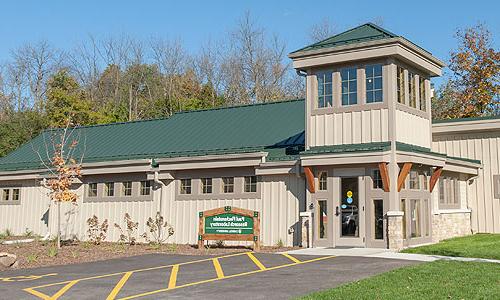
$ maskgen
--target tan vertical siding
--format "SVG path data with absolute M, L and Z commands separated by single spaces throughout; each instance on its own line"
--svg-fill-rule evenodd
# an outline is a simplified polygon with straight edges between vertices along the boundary
M 374 109 L 361 111 L 332 113 L 319 114 L 311 116 L 311 128 L 308 128 L 311 139 L 311 147 L 317 146 L 334 145 L 388 141 L 388 109 Z
M 396 133 L 396 140 L 404 143 L 416 145 L 428 148 L 432 147 L 431 146 L 430 127 L 431 125 L 429 120 L 413 114 L 400 110 L 396 110 L 396 117 L 395 117 L 397 126 L 395 127 Z
M 467 187 L 468 201 L 468 206 L 472 211 L 471 218 L 472 228 L 474 232 L 483 232 L 500 233 L 500 199 L 493 199 L 493 175 L 500 174 L 500 133 L 496 132 L 491 133 L 449 134 L 450 135 L 443 134 L 435 135 L 432 147 L 434 151 L 445 153 L 449 155 L 481 160 L 483 168 L 479 170 L 479 176 Z

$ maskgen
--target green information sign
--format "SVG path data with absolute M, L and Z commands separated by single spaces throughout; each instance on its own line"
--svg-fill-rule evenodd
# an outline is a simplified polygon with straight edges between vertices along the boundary
M 205 219 L 204 230 L 205 234 L 253 234 L 253 218 L 232 213 L 225 213 L 212 216 L 207 216 Z

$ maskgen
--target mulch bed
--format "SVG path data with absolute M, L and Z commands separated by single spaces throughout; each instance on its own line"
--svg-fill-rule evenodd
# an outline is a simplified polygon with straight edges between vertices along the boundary
M 117 243 L 104 243 L 97 245 L 87 242 L 72 242 L 63 244 L 62 249 L 57 249 L 53 241 L 36 241 L 29 243 L 22 243 L 10 245 L 4 245 L 0 244 L 0 252 L 5 252 L 17 255 L 19 262 L 19 268 L 31 268 L 89 262 L 116 258 L 158 253 L 170 254 L 193 255 L 218 255 L 238 252 L 242 252 L 251 250 L 250 248 L 242 247 L 211 247 L 200 252 L 196 246 L 180 244 L 164 244 L 159 246 L 146 244 L 129 245 Z M 261 252 L 268 252 L 266 253 L 286 251 L 294 249 L 289 247 L 261 247 Z

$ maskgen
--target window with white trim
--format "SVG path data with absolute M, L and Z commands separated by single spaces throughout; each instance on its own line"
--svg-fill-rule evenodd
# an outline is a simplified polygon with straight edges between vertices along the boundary
M 409 176 L 409 188 L 412 189 L 416 190 L 420 189 L 420 180 L 419 175 L 417 171 L 410 171 Z
M 248 193 L 249 192 L 256 192 L 257 190 L 257 176 L 245 176 L 244 179 L 244 192 Z
M 106 182 L 104 185 L 104 195 L 108 197 L 113 197 L 114 195 L 114 182 Z
M 403 67 L 397 66 L 397 99 L 398 103 L 400 103 L 404 104 L 405 102 L 405 86 L 406 80 Z
M 328 175 L 326 171 L 321 171 L 323 172 L 320 172 L 318 180 L 318 190 L 322 191 L 326 191 L 327 189 L 327 183 Z
M 233 193 L 234 191 L 234 177 L 224 177 L 223 176 L 222 181 L 223 189 L 222 187 L 223 193 Z
M 191 179 L 180 179 L 180 194 L 191 194 Z
M 460 204 L 459 182 L 457 178 L 447 177 L 441 177 L 438 184 L 439 186 L 439 208 L 445 209 L 450 208 L 459 208 Z
M 212 192 L 212 178 L 201 178 L 201 183 L 202 193 L 205 194 L 211 194 Z
M 408 83 L 409 101 L 409 106 L 415 108 L 416 108 L 416 98 L 415 79 L 415 74 L 412 72 L 408 72 Z
M 140 184 L 140 195 L 143 196 L 147 196 L 151 195 L 151 181 L 147 180 L 145 181 L 141 181 Z
M 331 70 L 326 72 L 322 72 L 317 74 L 318 90 L 318 95 L 317 108 L 331 107 L 332 105 L 333 85 L 332 78 L 332 74 Z
M 380 170 L 374 169 L 372 175 L 373 185 L 373 189 L 382 189 L 383 187 L 383 181 L 381 175 Z
M 383 102 L 382 74 L 382 64 L 377 64 L 375 65 L 370 65 L 365 67 L 366 83 L 366 102 L 368 103 Z
M 132 196 L 132 181 L 124 181 L 126 182 L 122 182 L 122 195 L 125 196 Z
M 420 106 L 420 110 L 425 111 L 426 111 L 426 97 L 425 78 L 421 76 L 419 78 L 419 94 Z
M 90 197 L 97 197 L 98 191 L 98 187 L 97 183 L 89 183 L 88 186 L 88 191 L 87 196 Z
M 340 70 L 341 78 L 341 85 L 342 105 L 344 106 L 357 104 L 357 68 L 345 68 Z

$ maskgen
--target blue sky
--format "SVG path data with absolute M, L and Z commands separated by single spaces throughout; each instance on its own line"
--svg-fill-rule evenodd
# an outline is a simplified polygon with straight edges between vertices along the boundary
M 91 34 L 101 38 L 125 33 L 133 37 L 147 40 L 151 37 L 180 38 L 189 51 L 195 52 L 202 43 L 208 39 L 218 39 L 230 30 L 246 10 L 250 10 L 257 23 L 271 33 L 278 33 L 287 43 L 289 52 L 309 43 L 308 33 L 311 25 L 326 17 L 337 26 L 338 30 L 343 30 L 374 19 L 382 19 L 384 28 L 398 34 L 402 35 L 431 52 L 440 59 L 447 60 L 451 49 L 457 47 L 453 35 L 457 28 L 473 25 L 480 21 L 484 22 L 493 33 L 495 47 L 498 48 L 500 36 L 500 1 L 463 1 L 459 0 L 453 1 L 403 1 L 293 1 L 241 1 L 236 0 L 226 1 L 211 0 L 199 1 L 162 1 L 94 0 L 78 1 L 74 0 L 40 1 L 11 0 L 3 1 L 0 11 L 0 62 L 8 59 L 11 50 L 27 42 L 46 40 L 55 46 L 67 50 Z

